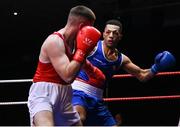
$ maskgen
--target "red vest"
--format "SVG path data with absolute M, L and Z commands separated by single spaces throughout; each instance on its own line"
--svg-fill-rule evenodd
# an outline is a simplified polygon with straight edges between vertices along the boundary
M 69 84 L 65 82 L 58 74 L 55 70 L 51 63 L 43 63 L 39 61 L 38 64 L 35 74 L 33 78 L 33 82 L 50 82 L 62 84 Z M 72 58 L 72 54 L 71 56 L 70 52 L 68 52 L 66 44 L 64 43 L 65 45 L 66 53 L 68 57 L 71 61 Z M 64 40 L 63 36 L 59 33 L 57 32 L 52 33 L 57 35 Z

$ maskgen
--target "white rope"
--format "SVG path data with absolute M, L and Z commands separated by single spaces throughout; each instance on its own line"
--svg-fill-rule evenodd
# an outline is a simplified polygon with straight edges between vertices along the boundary
M 16 80 L 0 80 L 0 83 L 17 83 L 28 82 L 32 82 L 32 79 L 18 79 Z
M 19 102 L 0 102 L 0 105 L 16 105 L 27 104 L 27 101 L 23 101 Z
M 18 79 L 16 80 L 0 80 L 0 83 L 17 83 L 28 82 L 32 82 L 32 79 Z M 0 102 L 0 105 L 16 105 L 27 104 L 27 101 L 23 101 L 19 102 Z

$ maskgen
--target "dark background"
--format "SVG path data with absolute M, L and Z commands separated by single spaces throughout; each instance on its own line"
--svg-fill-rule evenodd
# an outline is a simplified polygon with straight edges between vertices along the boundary
M 180 4 L 179 0 L 51 0 L 33 0 L 29 1 L 19 0 L 2 0 L 0 3 L 1 18 L 0 19 L 0 60 L 0 80 L 17 79 L 30 79 L 32 78 L 36 68 L 40 46 L 48 35 L 64 26 L 66 22 L 67 16 L 71 7 L 81 4 L 89 7 L 96 13 L 97 19 L 94 25 L 101 31 L 103 31 L 105 22 L 109 19 L 114 18 L 121 20 L 123 22 L 124 30 L 124 37 L 118 46 L 120 51 L 130 57 L 133 62 L 143 68 L 148 68 L 153 64 L 155 55 L 162 51 L 167 50 L 174 54 L 177 60 L 176 66 L 166 71 L 179 71 L 179 44 L 180 40 L 179 36 L 180 28 Z M 164 100 L 146 101 L 118 102 L 108 102 L 108 105 L 113 114 L 113 115 L 119 112 L 123 115 L 123 125 L 142 125 L 147 126 L 155 125 L 172 126 L 177 125 L 179 118 L 180 110 L 179 99 L 162 99 Z M 124 79 L 114 79 L 109 84 L 107 97 L 120 97 L 143 96 L 174 95 L 178 95 L 180 90 L 179 83 L 179 75 L 175 76 L 169 76 L 157 77 L 144 84 L 134 78 Z M 29 125 L 29 117 L 28 110 L 26 105 L 16 105 L 4 106 L 0 105 L 0 125 Z M 27 101 L 29 86 L 30 88 L 31 83 L 5 83 L 0 85 L 0 102 L 17 101 Z M 17 15 L 13 14 L 17 11 Z

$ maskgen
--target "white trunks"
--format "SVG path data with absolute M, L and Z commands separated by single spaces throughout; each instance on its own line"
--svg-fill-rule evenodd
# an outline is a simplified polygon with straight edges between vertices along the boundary
M 38 82 L 32 84 L 29 93 L 28 101 L 28 105 L 30 116 L 30 121 L 32 126 L 33 124 L 33 117 L 34 117 L 36 113 L 41 111 L 46 110 L 50 111 L 54 113 L 54 117 L 55 125 L 58 126 L 67 126 L 72 125 L 78 122 L 80 119 L 78 114 L 73 107 L 71 103 L 72 99 L 72 89 L 71 85 L 63 85 L 54 83 L 44 82 Z

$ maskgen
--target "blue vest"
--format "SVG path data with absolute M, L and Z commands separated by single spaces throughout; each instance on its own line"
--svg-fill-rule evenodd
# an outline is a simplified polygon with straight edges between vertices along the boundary
M 121 65 L 122 61 L 122 55 L 119 51 L 118 55 L 118 59 L 114 61 L 112 61 L 108 60 L 105 56 L 104 51 L 102 46 L 103 46 L 102 40 L 99 40 L 95 51 L 89 56 L 87 58 L 92 64 L 100 69 L 105 75 L 107 80 L 111 79 L 114 74 L 118 74 L 117 73 Z

